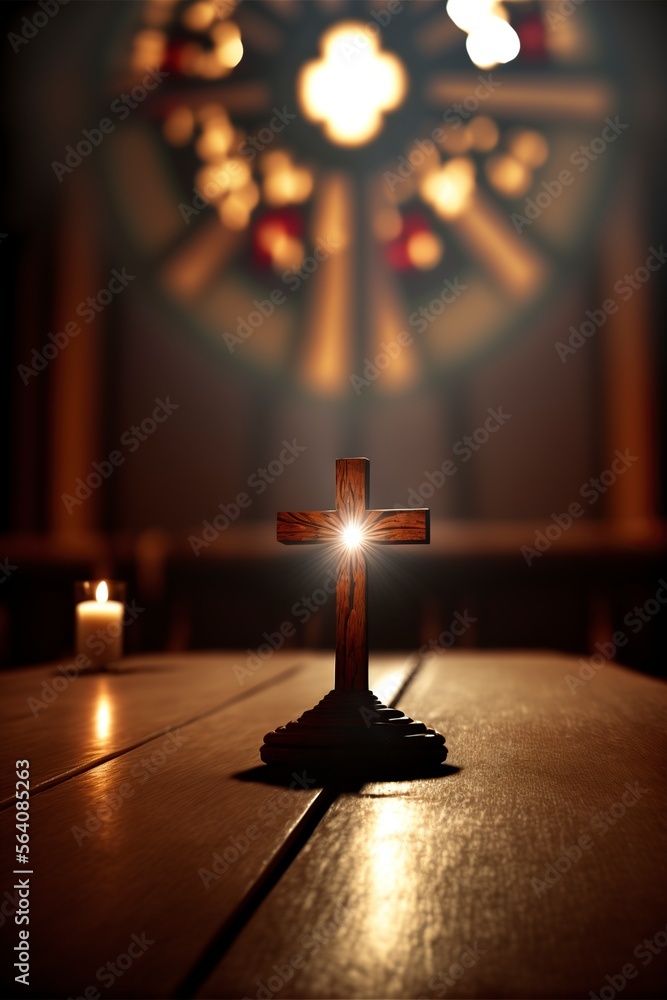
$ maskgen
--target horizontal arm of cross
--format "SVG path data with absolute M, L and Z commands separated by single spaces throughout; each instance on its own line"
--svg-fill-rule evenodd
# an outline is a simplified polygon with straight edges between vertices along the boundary
M 329 511 L 291 512 L 279 512 L 277 516 L 277 540 L 285 544 L 310 543 L 332 542 L 340 538 L 341 526 L 340 516 L 336 510 Z
M 369 511 L 364 522 L 363 531 L 364 541 L 378 544 L 428 543 L 430 536 L 430 512 L 428 508 L 406 509 L 395 509 Z

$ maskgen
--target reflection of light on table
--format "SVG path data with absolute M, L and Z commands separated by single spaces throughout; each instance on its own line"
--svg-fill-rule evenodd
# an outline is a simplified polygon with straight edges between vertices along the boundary
M 106 693 L 102 693 L 99 697 L 96 707 L 95 716 L 95 734 L 99 742 L 105 742 L 110 733 L 111 725 L 111 703 Z
M 367 828 L 364 833 L 368 852 L 368 880 L 367 895 L 370 905 L 368 916 L 370 926 L 365 937 L 367 943 L 377 942 L 377 960 L 384 963 L 395 947 L 400 947 L 404 930 L 401 917 L 402 911 L 408 915 L 416 897 L 418 881 L 418 873 L 415 868 L 415 857 L 410 850 L 408 837 L 414 830 L 414 804 L 400 797 L 374 799 L 375 823 L 369 838 Z M 391 795 L 400 795 L 401 786 L 398 782 L 378 787 L 386 792 L 389 787 Z

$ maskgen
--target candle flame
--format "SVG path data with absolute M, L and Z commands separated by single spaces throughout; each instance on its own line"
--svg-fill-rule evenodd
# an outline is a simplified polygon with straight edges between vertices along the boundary
M 96 601 L 100 603 L 105 603 L 108 599 L 108 586 L 104 580 L 97 585 L 95 596 L 96 596 Z

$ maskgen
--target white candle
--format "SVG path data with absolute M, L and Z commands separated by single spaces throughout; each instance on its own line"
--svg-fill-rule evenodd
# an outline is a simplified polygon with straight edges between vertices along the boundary
M 92 666 L 99 666 L 119 660 L 122 655 L 122 622 L 124 606 L 120 601 L 108 600 L 108 586 L 103 580 L 96 588 L 95 599 L 81 602 L 76 605 L 76 646 L 78 654 L 83 653 L 89 658 Z

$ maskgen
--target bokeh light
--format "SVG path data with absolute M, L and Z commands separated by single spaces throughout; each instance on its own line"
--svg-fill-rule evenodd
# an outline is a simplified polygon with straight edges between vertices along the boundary
M 327 30 L 322 37 L 320 45 L 322 55 L 320 59 L 307 63 L 299 73 L 297 88 L 301 107 L 310 120 L 321 124 L 326 135 L 331 141 L 344 146 L 356 146 L 364 144 L 376 136 L 382 128 L 383 114 L 399 106 L 406 92 L 407 80 L 403 65 L 395 55 L 381 52 L 376 38 L 365 33 L 363 22 L 345 21 Z

